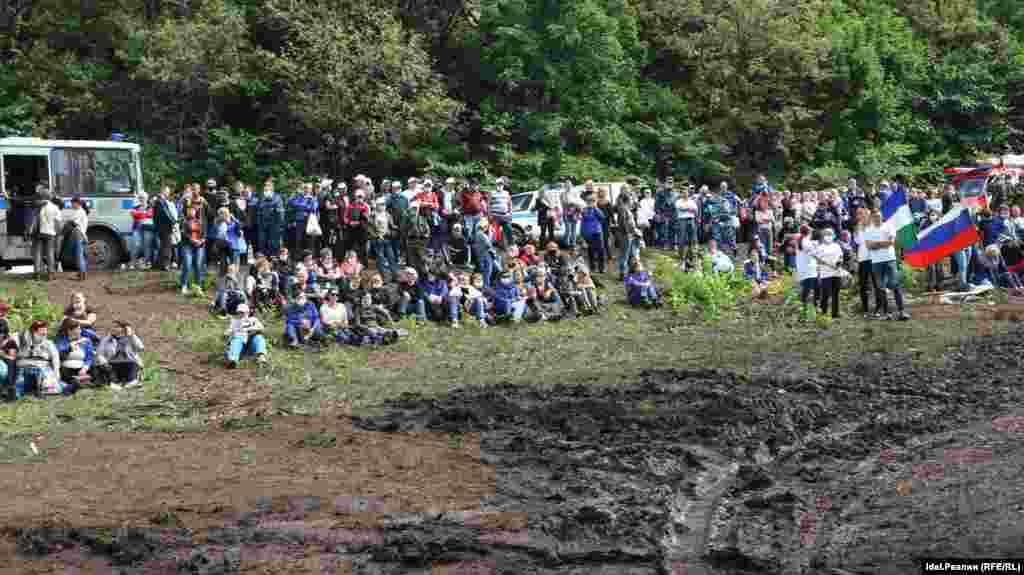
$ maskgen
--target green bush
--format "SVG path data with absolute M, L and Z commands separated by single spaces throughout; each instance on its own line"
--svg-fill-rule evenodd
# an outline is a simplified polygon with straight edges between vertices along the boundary
M 12 308 L 7 315 L 10 329 L 12 333 L 27 329 L 30 323 L 35 320 L 44 320 L 51 323 L 58 322 L 62 319 L 63 308 L 60 303 L 53 303 L 49 301 L 45 292 L 36 284 L 28 284 L 23 287 L 19 287 L 13 290 L 0 289 L 0 298 L 7 302 Z
M 712 273 L 710 257 L 703 260 L 703 272 L 682 272 L 672 258 L 660 257 L 653 264 L 655 278 L 662 284 L 667 286 L 667 301 L 674 312 L 681 314 L 691 313 L 700 317 L 705 321 L 714 322 L 735 311 L 740 301 L 750 297 L 751 285 L 740 272 L 725 274 Z

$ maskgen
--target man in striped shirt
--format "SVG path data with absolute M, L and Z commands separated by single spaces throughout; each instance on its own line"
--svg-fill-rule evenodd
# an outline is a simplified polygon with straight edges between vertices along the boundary
M 512 244 L 512 231 L 510 223 L 511 211 L 511 197 L 509 193 L 505 188 L 507 181 L 502 177 L 498 177 L 495 182 L 495 189 L 490 195 L 490 199 L 488 203 L 488 211 L 501 226 L 502 238 L 501 242 L 503 250 L 507 250 L 508 246 Z

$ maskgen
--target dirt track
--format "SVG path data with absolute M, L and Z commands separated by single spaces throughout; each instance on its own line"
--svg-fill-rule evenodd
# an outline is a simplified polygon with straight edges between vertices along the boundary
M 327 421 L 277 420 L 272 431 L 257 435 L 205 434 L 196 438 L 154 437 L 131 462 L 116 437 L 85 438 L 85 456 L 66 446 L 52 455 L 68 469 L 50 485 L 71 489 L 61 504 L 32 505 L 32 468 L 6 474 L 0 488 L 23 504 L 6 509 L 0 556 L 20 552 L 9 573 L 521 573 L 582 574 L 916 573 L 916 556 L 930 554 L 997 557 L 1024 553 L 1024 494 L 1018 477 L 1024 461 L 1024 411 L 1021 407 L 1021 328 L 1013 332 L 968 343 L 949 357 L 949 366 L 913 371 L 898 353 L 862 355 L 857 362 L 827 373 L 798 372 L 781 358 L 755 369 L 752 379 L 726 371 L 659 371 L 617 386 L 467 387 L 439 401 L 409 397 L 391 403 L 385 416 Z M 160 318 L 197 316 L 204 311 L 167 292 L 130 311 L 150 347 L 178 354 L 170 365 L 188 365 L 182 377 L 213 377 L 203 357 L 186 355 L 155 328 Z M 139 465 L 172 495 L 165 501 L 141 499 L 103 482 L 128 465 Z M 75 518 L 98 516 L 89 509 L 104 509 L 104 526 L 123 525 L 125 530 L 89 529 Z M 103 305 L 102 285 L 86 285 L 85 291 Z M 232 397 L 219 381 L 208 397 Z M 78 476 L 108 466 L 104 475 Z

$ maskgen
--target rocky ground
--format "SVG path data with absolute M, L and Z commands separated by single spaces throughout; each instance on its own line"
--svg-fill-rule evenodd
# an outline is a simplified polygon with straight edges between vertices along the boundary
M 1019 477 L 1024 462 L 1021 353 L 1024 330 L 969 341 L 949 353 L 943 365 L 911 368 L 899 353 L 870 353 L 847 365 L 824 372 L 805 372 L 777 357 L 754 370 L 656 370 L 614 386 L 561 385 L 466 387 L 438 400 L 408 395 L 387 404 L 383 413 L 344 421 L 344 431 L 301 436 L 298 441 L 323 441 L 322 454 L 363 442 L 435 440 L 420 462 L 390 463 L 395 474 L 447 460 L 434 474 L 433 497 L 340 496 L 298 491 L 291 497 L 264 497 L 245 513 L 207 513 L 207 528 L 181 528 L 172 514 L 163 526 L 99 529 L 38 526 L 8 529 L 9 552 L 18 554 L 12 572 L 181 573 L 536 574 L 876 574 L 917 572 L 917 557 L 931 555 L 994 557 L 1024 555 L 1024 492 Z M 447 455 L 437 438 L 445 438 L 458 456 Z M 476 480 L 462 480 L 466 469 L 475 469 Z

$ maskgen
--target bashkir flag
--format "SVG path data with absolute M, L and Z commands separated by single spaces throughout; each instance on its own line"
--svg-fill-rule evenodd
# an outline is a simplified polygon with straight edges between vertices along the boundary
M 883 203 L 882 210 L 883 227 L 889 229 L 896 239 L 896 246 L 902 249 L 912 246 L 916 241 L 916 232 L 913 217 L 902 186 L 898 186 Z

